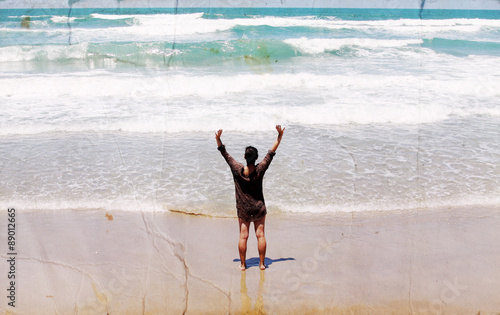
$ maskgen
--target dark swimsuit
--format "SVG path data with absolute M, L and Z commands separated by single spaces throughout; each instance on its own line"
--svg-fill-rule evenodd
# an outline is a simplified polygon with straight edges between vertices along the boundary
M 262 185 L 264 175 L 273 158 L 276 153 L 270 149 L 262 161 L 258 164 L 253 172 L 247 176 L 244 175 L 244 165 L 234 160 L 227 152 L 224 145 L 217 148 L 218 149 L 230 167 L 233 177 L 235 185 L 235 192 L 237 213 L 238 217 L 245 221 L 250 222 L 258 220 L 264 217 L 267 213 L 266 207 L 264 199 Z

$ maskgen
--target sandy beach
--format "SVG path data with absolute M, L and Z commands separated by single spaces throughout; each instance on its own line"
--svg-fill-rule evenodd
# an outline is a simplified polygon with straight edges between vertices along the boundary
M 500 310 L 500 249 L 497 245 L 500 241 L 498 209 L 470 209 L 422 210 L 410 212 L 345 213 L 311 218 L 307 215 L 268 215 L 266 231 L 268 244 L 266 259 L 269 268 L 260 272 L 254 233 L 250 235 L 247 258 L 248 270 L 240 272 L 236 243 L 238 232 L 237 219 L 187 215 L 169 212 L 138 212 L 89 210 L 45 211 L 25 211 L 16 208 L 16 231 L 17 239 L 15 307 L 8 306 L 5 296 L 1 308 L 3 314 L 312 314 L 497 314 Z M 2 273 L 6 275 L 9 270 L 5 251 L 2 255 Z M 7 230 L 7 211 L 1 211 L 2 232 Z M 2 238 L 6 244 L 6 232 Z

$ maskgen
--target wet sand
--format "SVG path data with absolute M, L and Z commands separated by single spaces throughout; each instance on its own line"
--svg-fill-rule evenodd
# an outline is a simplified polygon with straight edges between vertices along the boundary
M 27 314 L 325 314 L 500 314 L 500 209 L 468 208 L 462 209 L 422 210 L 411 212 L 344 213 L 332 215 L 268 215 L 266 226 L 268 270 L 259 271 L 256 240 L 252 230 L 249 240 L 246 271 L 240 272 L 237 249 L 238 227 L 236 219 L 195 216 L 169 212 L 135 212 L 94 210 L 32 211 L 16 210 L 16 308 L 10 307 L 6 298 L 0 307 L 2 313 Z M 3 244 L 7 247 L 7 210 L 0 213 Z M 7 250 L 3 250 L 0 273 L 8 275 Z M 5 276 L 2 287 L 8 288 Z

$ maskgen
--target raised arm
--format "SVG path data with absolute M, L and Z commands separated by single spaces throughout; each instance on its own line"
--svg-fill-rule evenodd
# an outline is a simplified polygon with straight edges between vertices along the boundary
M 222 133 L 222 129 L 218 129 L 220 130 L 216 131 L 215 136 L 217 142 L 217 146 L 219 147 L 222 146 L 222 143 L 220 138 Z
M 278 136 L 275 142 L 271 148 L 271 151 L 276 151 L 280 143 L 285 129 L 284 126 L 282 129 L 281 125 L 276 125 L 276 129 L 278 132 Z
M 222 133 L 222 129 L 219 129 L 215 134 L 216 142 L 217 140 L 218 149 L 230 167 L 233 173 L 234 173 L 241 169 L 242 168 L 242 164 L 233 159 L 228 153 L 225 148 L 220 138 Z

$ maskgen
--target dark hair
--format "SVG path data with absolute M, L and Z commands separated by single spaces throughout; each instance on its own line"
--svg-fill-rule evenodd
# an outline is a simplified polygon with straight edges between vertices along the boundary
M 258 157 L 258 151 L 255 147 L 251 146 L 247 146 L 245 150 L 245 154 L 244 157 L 247 162 L 247 164 L 254 164 Z

